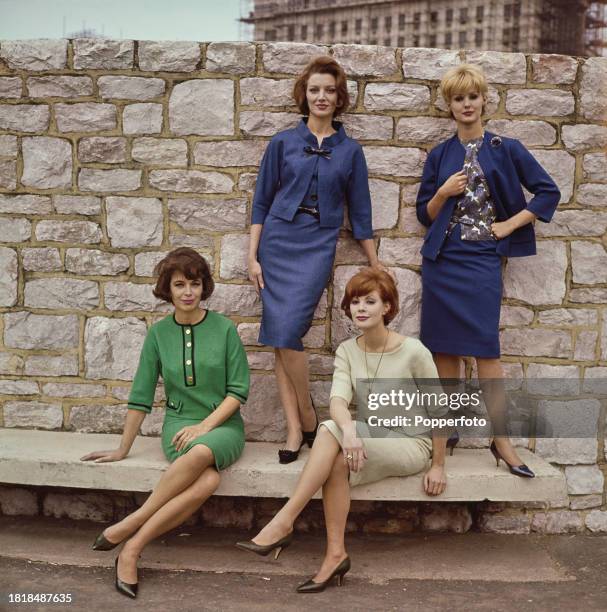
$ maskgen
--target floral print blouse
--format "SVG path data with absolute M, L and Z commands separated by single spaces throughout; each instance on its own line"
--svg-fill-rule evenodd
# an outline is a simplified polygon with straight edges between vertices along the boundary
M 491 231 L 491 225 L 496 221 L 495 207 L 482 169 L 478 160 L 478 152 L 483 143 L 483 137 L 461 143 L 466 149 L 463 169 L 468 178 L 467 186 L 457 203 L 449 227 L 449 233 L 458 222 L 461 227 L 461 240 L 494 240 Z

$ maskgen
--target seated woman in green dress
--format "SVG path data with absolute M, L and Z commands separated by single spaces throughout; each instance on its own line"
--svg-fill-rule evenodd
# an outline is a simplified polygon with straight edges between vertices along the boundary
M 137 560 L 144 547 L 155 538 L 181 524 L 198 509 L 220 484 L 219 472 L 237 460 L 243 451 L 245 440 L 243 419 L 240 414 L 240 405 L 246 401 L 249 389 L 249 369 L 245 352 L 233 322 L 220 314 L 200 308 L 200 303 L 211 295 L 215 286 L 207 263 L 195 250 L 183 247 L 170 252 L 155 268 L 158 279 L 153 295 L 173 304 L 176 311 L 150 327 L 143 346 L 137 371 L 130 393 L 123 435 L 118 449 L 92 452 L 81 459 L 99 462 L 119 461 L 127 456 L 146 414 L 151 411 L 159 374 L 163 379 L 166 395 L 166 407 L 161 439 L 163 451 L 171 464 L 145 503 L 137 510 L 99 535 L 93 546 L 94 550 L 110 550 L 124 541 L 124 545 L 116 561 L 116 589 L 133 598 L 137 595 Z

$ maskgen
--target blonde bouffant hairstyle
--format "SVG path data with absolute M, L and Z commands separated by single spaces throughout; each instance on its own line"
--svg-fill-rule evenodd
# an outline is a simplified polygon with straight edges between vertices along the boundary
M 477 66 L 470 64 L 461 64 L 448 70 L 441 80 L 440 85 L 441 95 L 448 106 L 453 97 L 458 94 L 465 94 L 471 92 L 477 92 L 486 98 L 488 91 L 488 84 L 485 76 L 482 70 Z M 483 104 L 483 112 L 484 114 L 486 104 Z

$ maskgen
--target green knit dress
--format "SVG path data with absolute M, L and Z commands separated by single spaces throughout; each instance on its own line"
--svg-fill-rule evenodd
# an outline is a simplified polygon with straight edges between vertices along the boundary
M 246 401 L 249 389 L 249 369 L 245 351 L 232 321 L 222 315 L 208 310 L 204 320 L 194 325 L 176 323 L 174 315 L 170 315 L 151 326 L 144 342 L 137 371 L 129 395 L 128 408 L 147 412 L 151 411 L 159 375 L 163 378 L 166 395 L 165 415 L 161 437 L 163 450 L 167 459 L 171 462 L 197 444 L 203 444 L 212 451 L 217 469 L 222 470 L 238 459 L 243 450 L 245 441 L 244 424 L 239 410 L 213 430 L 198 437 L 178 452 L 171 442 L 175 434 L 183 427 L 200 423 L 229 395 L 242 403 Z

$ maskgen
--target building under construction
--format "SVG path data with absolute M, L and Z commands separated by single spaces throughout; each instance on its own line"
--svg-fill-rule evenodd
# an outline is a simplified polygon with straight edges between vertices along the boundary
M 607 0 L 592 2 L 585 0 L 487 0 L 483 2 L 469 0 L 241 0 L 241 38 L 252 40 L 366 44 L 405 47 L 462 48 L 487 50 L 556 53 L 587 56 L 605 54 L 607 35 Z

